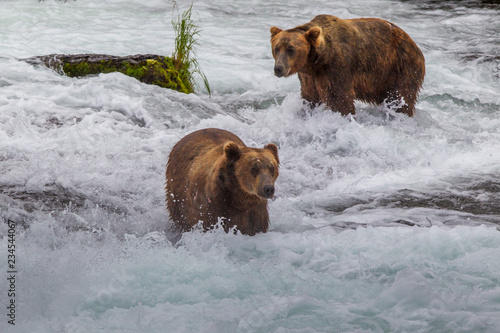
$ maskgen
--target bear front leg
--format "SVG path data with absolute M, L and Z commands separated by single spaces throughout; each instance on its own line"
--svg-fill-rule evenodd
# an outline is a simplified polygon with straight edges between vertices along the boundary
M 354 98 L 348 95 L 334 93 L 336 94 L 332 94 L 328 100 L 327 104 L 332 110 L 333 111 L 338 111 L 344 116 L 351 114 L 354 115 L 355 113 Z
M 325 97 L 327 105 L 331 108 L 332 111 L 338 111 L 344 116 L 351 114 L 355 114 L 354 98 L 355 94 L 353 89 L 347 90 L 339 88 L 335 89 L 337 87 L 333 86 Z
M 324 76 L 318 77 L 315 81 L 315 88 L 319 96 L 321 102 L 326 104 L 332 111 L 341 113 L 342 115 L 355 114 L 354 99 L 355 95 L 352 82 L 347 82 L 349 81 L 340 79 L 346 75 L 339 75 L 339 77 L 334 80 L 329 76 Z
M 298 75 L 301 86 L 301 98 L 312 104 L 312 108 L 318 105 L 322 102 L 319 94 L 316 88 L 316 84 L 314 79 L 312 76 L 299 73 Z

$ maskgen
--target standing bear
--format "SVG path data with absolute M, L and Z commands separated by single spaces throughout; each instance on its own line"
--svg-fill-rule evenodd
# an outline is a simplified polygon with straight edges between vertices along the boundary
M 274 26 L 270 28 L 272 51 L 275 62 L 274 72 L 277 77 L 285 77 L 297 73 L 300 81 L 302 98 L 314 105 L 324 103 L 334 111 L 339 111 L 344 115 L 355 113 L 354 100 L 360 100 L 368 103 L 379 104 L 385 103 L 410 116 L 414 114 L 415 103 L 425 75 L 425 60 L 421 51 L 409 35 L 397 26 L 385 20 L 374 18 L 349 19 L 345 20 L 329 15 L 318 15 L 310 22 L 288 30 L 282 30 Z
M 170 153 L 166 171 L 166 193 L 167 205 L 171 218 L 180 230 L 187 231 L 201 221 L 205 230 L 212 228 L 220 219 L 226 232 L 234 226 L 243 234 L 251 235 L 268 230 L 269 222 L 267 199 L 273 197 L 275 190 L 274 184 L 278 174 L 279 162 L 277 145 L 271 143 L 267 144 L 263 149 L 247 147 L 240 138 L 228 131 L 210 128 L 197 131 L 186 136 L 175 145 Z

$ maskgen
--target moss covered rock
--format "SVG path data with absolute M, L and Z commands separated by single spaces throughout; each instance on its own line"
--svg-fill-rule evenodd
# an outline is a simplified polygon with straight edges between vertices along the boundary
M 193 87 L 189 80 L 189 76 L 183 66 L 179 69 L 174 66 L 174 60 L 169 57 L 148 54 L 146 55 L 135 55 L 122 57 L 98 54 L 60 55 L 56 54 L 34 57 L 21 60 L 23 60 L 34 65 L 41 64 L 53 69 L 62 74 L 72 77 L 83 77 L 103 73 L 120 72 L 124 74 L 135 78 L 144 83 L 157 85 L 161 87 L 171 89 L 185 93 L 189 93 L 193 92 Z

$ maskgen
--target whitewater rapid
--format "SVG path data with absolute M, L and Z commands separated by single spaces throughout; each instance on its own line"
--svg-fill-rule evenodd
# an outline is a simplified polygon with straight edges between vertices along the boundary
M 194 1 L 193 16 L 200 29 L 197 58 L 211 85 L 211 96 L 200 86 L 196 94 L 187 95 L 148 85 L 118 73 L 71 79 L 46 68 L 32 66 L 17 59 L 46 54 L 101 53 L 121 56 L 152 53 L 169 55 L 173 53 L 172 2 L 158 0 L 62 1 L 0 1 L 0 276 L 0 332 L 498 332 L 500 328 L 500 194 L 500 33 L 499 6 L 494 4 L 397 1 Z M 426 59 L 426 78 L 413 118 L 357 102 L 357 115 L 345 118 L 324 108 L 303 107 L 297 77 L 275 78 L 269 39 L 269 27 L 290 28 L 309 21 L 317 14 L 332 14 L 342 18 L 381 17 L 401 26 L 421 48 Z M 281 163 L 275 198 L 269 203 L 271 231 L 251 237 L 217 232 L 174 234 L 165 205 L 164 174 L 169 151 L 184 135 L 210 126 L 235 132 L 248 146 L 260 147 L 272 141 L 278 145 Z M 9 226 L 8 221 L 15 223 L 15 297 L 9 296 Z M 10 325 L 7 306 L 12 298 L 16 303 L 16 325 Z M 192 2 L 176 1 L 181 12 Z

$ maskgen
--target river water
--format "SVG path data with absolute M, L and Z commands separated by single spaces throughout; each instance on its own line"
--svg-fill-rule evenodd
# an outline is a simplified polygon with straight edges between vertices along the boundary
M 123 55 L 154 53 L 168 55 L 173 54 L 172 3 L 158 0 L 61 1 L 0 0 L 0 221 L 0 332 L 500 332 L 500 7 L 491 1 L 236 1 L 193 1 L 193 18 L 200 28 L 198 60 L 213 89 L 211 98 L 201 86 L 196 94 L 187 95 L 140 83 L 133 78 L 114 73 L 79 79 L 64 77 L 48 69 L 32 66 L 16 59 L 46 54 L 99 53 Z M 413 119 L 387 109 L 358 103 L 355 117 L 343 117 L 322 107 L 311 109 L 302 107 L 298 77 L 274 78 L 269 36 L 269 27 L 289 28 L 310 21 L 316 14 L 331 14 L 343 18 L 380 17 L 395 23 L 409 33 L 425 54 L 427 74 Z M 272 141 L 278 145 L 281 164 L 275 199 L 269 203 L 271 231 L 251 237 L 222 232 L 173 234 L 164 202 L 164 171 L 170 149 L 183 135 L 208 126 L 234 131 L 249 146 L 260 147 Z M 9 296 L 8 266 L 9 220 L 15 223 L 15 296 Z M 15 300 L 15 326 L 8 323 L 8 306 Z M 181 12 L 189 6 L 189 1 L 177 1 Z

